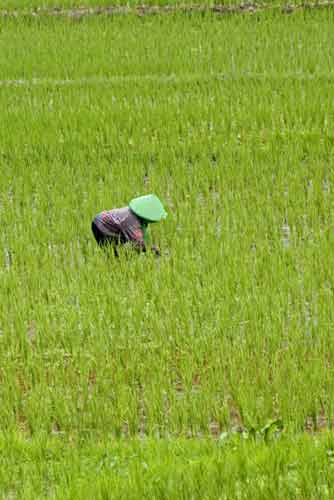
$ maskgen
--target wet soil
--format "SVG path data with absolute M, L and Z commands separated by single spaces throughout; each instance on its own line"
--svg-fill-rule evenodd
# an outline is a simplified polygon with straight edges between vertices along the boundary
M 155 6 L 141 5 L 132 7 L 122 6 L 90 7 L 62 8 L 45 8 L 10 10 L 0 9 L 0 17 L 43 16 L 65 17 L 78 18 L 90 16 L 105 15 L 105 16 L 133 14 L 140 16 L 149 15 L 153 15 L 170 14 L 179 12 L 184 13 L 207 13 L 211 12 L 218 15 L 252 13 L 270 10 L 280 11 L 287 14 L 300 10 L 334 8 L 334 0 L 329 1 L 309 2 L 294 4 L 285 4 L 284 6 L 275 4 L 251 3 L 242 3 L 238 5 L 218 5 L 210 6 L 197 4 L 189 5 L 177 5 Z

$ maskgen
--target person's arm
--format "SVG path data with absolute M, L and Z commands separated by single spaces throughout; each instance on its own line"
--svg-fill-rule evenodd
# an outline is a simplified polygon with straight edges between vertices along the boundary
M 142 224 L 143 236 L 144 242 L 146 246 L 146 248 L 149 248 L 156 256 L 160 256 L 160 251 L 159 247 L 151 244 L 151 240 L 149 231 L 148 230 L 148 224 L 146 223 L 147 224 Z
M 160 256 L 161 255 L 159 247 L 155 245 L 146 244 L 145 242 L 144 233 L 142 229 L 136 229 L 135 231 L 131 232 L 131 236 L 129 239 L 132 243 L 135 249 L 140 252 L 146 252 L 147 250 L 151 250 L 156 256 Z
M 133 225 L 129 224 L 128 221 L 124 221 L 121 226 L 122 232 L 126 241 L 131 241 L 135 249 L 140 252 L 146 252 L 149 248 L 156 256 L 160 256 L 160 251 L 158 247 L 150 244 L 146 232 L 146 238 L 145 236 L 145 232 L 142 227 L 133 224 Z
M 133 236 L 131 239 L 136 250 L 137 250 L 140 252 L 146 252 L 146 245 L 144 239 L 144 233 L 142 229 L 137 229 L 133 232 Z
M 146 247 L 144 239 L 144 233 L 140 227 L 135 227 L 130 225 L 127 220 L 121 221 L 120 227 L 122 234 L 124 238 L 125 242 L 131 242 L 135 249 L 140 252 L 146 252 Z

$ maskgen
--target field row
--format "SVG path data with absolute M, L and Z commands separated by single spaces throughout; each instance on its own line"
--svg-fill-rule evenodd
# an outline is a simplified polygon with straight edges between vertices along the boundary
M 330 10 L 294 12 L 289 17 L 272 12 L 243 16 L 216 16 L 209 14 L 158 16 L 92 16 L 80 20 L 35 16 L 0 20 L 0 225 L 0 428 L 7 432 L 1 438 L 0 490 L 7 498 L 110 498 L 115 490 L 118 498 L 324 498 L 332 496 L 333 438 L 325 432 L 334 426 L 334 309 L 334 201 L 333 14 Z M 169 214 L 165 222 L 151 226 L 152 239 L 163 251 L 160 259 L 122 249 L 119 259 L 97 247 L 89 227 L 96 212 L 126 205 L 133 196 L 151 192 L 160 196 Z
M 28 11 L 33 8 L 38 11 L 42 11 L 46 9 L 54 10 L 54 14 L 60 13 L 60 9 L 74 9 L 78 14 L 98 12 L 99 13 L 118 13 L 127 12 L 133 9 L 142 14 L 149 13 L 165 12 L 175 8 L 198 11 L 204 8 L 217 7 L 216 12 L 228 12 L 230 7 L 240 7 L 240 10 L 244 12 L 265 8 L 272 6 L 307 7 L 316 7 L 331 6 L 331 0 L 323 0 L 304 2 L 300 0 L 262 0 L 258 2 L 243 2 L 240 0 L 204 0 L 200 1 L 192 0 L 117 0 L 1 0 L 0 5 L 0 11 Z
M 155 18 L 150 17 L 88 18 L 79 22 L 67 19 L 40 18 L 34 19 L 0 20 L 1 31 L 0 48 L 1 80 L 52 79 L 61 80 L 126 77 L 131 78 L 144 76 L 180 78 L 187 74 L 211 78 L 211 75 L 225 75 L 229 78 L 252 77 L 292 79 L 292 84 L 295 77 L 329 79 L 333 73 L 331 48 L 334 41 L 332 26 L 333 12 L 295 13 L 290 16 L 283 16 L 272 14 L 257 14 L 258 18 L 237 16 L 229 19 L 206 15 L 195 14 L 189 18 L 181 14 Z M 20 38 L 13 35 L 20 29 Z M 274 25 L 275 37 L 271 34 Z M 94 35 L 99 30 L 99 37 Z M 80 46 L 80 52 L 75 49 Z
M 88 19 L 80 23 L 47 19 L 29 24 L 19 21 L 20 38 L 14 36 L 16 22 L 2 23 L 1 53 L 2 79 L 36 83 L 1 87 L 2 126 L 0 130 L 1 242 L 1 335 L 4 403 L 0 409 L 2 425 L 32 435 L 36 430 L 70 432 L 107 431 L 115 435 L 218 434 L 232 427 L 264 426 L 268 420 L 280 417 L 290 433 L 312 427 L 331 426 L 333 418 L 333 288 L 333 161 L 332 18 L 323 12 L 289 17 L 263 15 L 260 22 L 246 18 L 220 19 L 210 16 L 108 20 Z M 161 244 L 163 257 L 159 262 L 148 257 L 108 259 L 97 249 L 90 233 L 90 222 L 97 211 L 125 204 L 135 195 L 152 191 L 162 196 L 170 215 L 165 223 L 152 228 L 153 239 Z
M 332 0 L 325 0 L 313 2 L 301 2 L 300 0 L 288 1 L 275 1 L 266 0 L 259 2 L 244 3 L 237 0 L 229 0 L 224 2 L 212 0 L 205 0 L 199 3 L 187 1 L 183 2 L 163 0 L 140 2 L 136 0 L 130 2 L 118 1 L 111 3 L 106 0 L 88 0 L 78 3 L 72 0 L 48 0 L 42 4 L 39 0 L 28 0 L 16 4 L 9 0 L 3 4 L 0 4 L 0 17 L 17 17 L 21 15 L 28 16 L 41 16 L 64 17 L 80 18 L 89 16 L 104 15 L 110 16 L 135 14 L 140 16 L 147 15 L 161 15 L 181 12 L 185 14 L 202 13 L 212 13 L 220 15 L 255 13 L 260 13 L 264 11 L 278 11 L 289 14 L 297 10 L 331 9 L 334 5 Z
M 33 441 L 26 441 L 19 437 L 2 437 L 0 443 L 1 450 L 6 459 L 2 461 L 0 480 L 2 494 L 7 497 L 32 500 L 36 498 L 74 499 L 87 498 L 106 499 L 129 499 L 148 498 L 156 500 L 189 499 L 245 499 L 249 498 L 264 499 L 271 496 L 279 500 L 302 498 L 323 499 L 332 498 L 333 480 L 334 443 L 332 435 L 309 437 L 300 437 L 290 440 L 283 438 L 269 445 L 261 436 L 256 439 L 244 437 L 236 433 L 223 437 L 218 444 L 205 440 L 174 440 L 170 441 L 152 440 L 115 441 L 106 438 L 102 440 L 88 439 L 86 443 L 79 442 L 74 435 L 68 439 L 58 435 L 48 437 L 43 435 Z

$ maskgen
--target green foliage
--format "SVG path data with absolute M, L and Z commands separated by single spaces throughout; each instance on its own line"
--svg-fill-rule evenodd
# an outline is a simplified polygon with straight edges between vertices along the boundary
M 18 498 L 55 498 L 60 499 L 103 498 L 132 499 L 144 498 L 161 499 L 215 499 L 246 498 L 263 499 L 271 497 L 279 499 L 311 498 L 332 498 L 333 484 L 333 436 L 325 435 L 316 439 L 304 436 L 292 439 L 283 438 L 269 446 L 262 442 L 244 441 L 232 446 L 222 446 L 209 440 L 153 440 L 115 440 L 105 438 L 101 441 L 89 440 L 84 442 L 73 439 L 69 442 L 65 439 L 43 435 L 39 440 L 26 440 L 14 435 L 0 438 L 2 457 L 0 482 L 3 495 L 8 497 L 18 491 Z
M 268 498 L 269 492 L 282 491 L 282 498 L 325 497 L 332 485 L 327 469 L 332 461 L 332 447 L 317 449 L 316 442 L 306 440 L 309 462 L 301 463 L 296 474 L 293 466 L 304 445 L 296 446 L 294 435 L 332 427 L 334 382 L 330 369 L 334 361 L 333 332 L 333 181 L 333 14 L 329 12 L 295 13 L 291 17 L 267 14 L 221 18 L 208 15 L 69 19 L 25 18 L 0 20 L 0 109 L 0 275 L 1 429 L 7 431 L 6 446 L 10 451 L 21 439 L 24 461 L 3 453 L 4 472 L 17 462 L 13 483 L 2 473 L 7 492 L 34 499 L 54 491 L 57 498 L 72 498 L 96 487 L 101 498 L 107 498 L 111 488 L 120 488 L 119 499 L 133 491 L 134 498 L 174 498 L 180 484 L 186 484 L 178 498 L 219 498 L 223 480 L 228 482 L 226 498 L 261 491 L 254 498 Z M 101 210 L 124 205 L 132 197 L 154 192 L 161 198 L 169 214 L 165 222 L 152 227 L 152 240 L 163 248 L 160 260 L 124 249 L 118 260 L 99 251 L 90 230 L 91 219 Z M 133 459 L 129 476 L 123 458 L 95 458 L 94 442 L 116 447 L 118 453 L 142 453 L 138 435 L 151 441 L 142 461 Z M 205 497 L 200 474 L 211 454 L 210 473 L 203 477 L 212 488 Z M 187 444 L 183 437 L 211 437 L 218 442 L 202 445 L 200 440 Z M 44 443 L 51 439 L 50 469 L 45 469 Z M 276 473 L 281 459 L 286 466 L 281 480 Z M 96 466 L 102 461 L 107 471 L 98 476 Z M 253 451 L 262 466 L 251 464 Z M 316 470 L 326 470 L 324 478 L 317 477 Z

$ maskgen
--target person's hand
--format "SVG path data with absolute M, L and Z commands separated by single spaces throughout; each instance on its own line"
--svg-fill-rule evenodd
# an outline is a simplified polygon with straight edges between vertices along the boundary
M 151 249 L 156 256 L 160 256 L 161 254 L 159 247 L 152 245 Z

